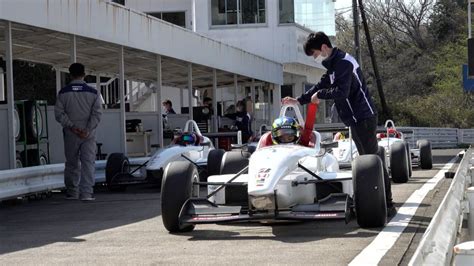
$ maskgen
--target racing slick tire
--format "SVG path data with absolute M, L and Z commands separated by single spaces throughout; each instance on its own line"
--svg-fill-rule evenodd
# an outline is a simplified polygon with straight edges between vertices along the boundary
M 382 162 L 383 167 L 387 167 L 386 162 L 386 153 L 384 147 L 380 146 L 378 146 L 377 154 L 381 160 Z
M 235 174 L 241 171 L 244 167 L 248 166 L 250 154 L 246 152 L 242 151 L 231 151 L 229 152 L 225 152 L 225 153 L 222 158 L 220 173 L 221 174 Z
M 193 182 L 197 182 L 199 179 L 199 175 L 196 167 L 189 162 L 185 161 L 175 161 L 168 164 L 164 171 L 161 190 L 161 208 L 162 220 L 165 227 L 170 233 L 189 232 L 194 229 L 194 225 L 186 224 L 180 224 L 179 219 L 179 215 L 184 203 L 191 197 L 199 197 L 199 185 L 193 185 Z
M 356 216 L 358 225 L 363 228 L 367 228 L 380 227 L 385 225 L 387 220 L 387 213 L 382 162 L 378 155 L 363 155 L 355 158 L 352 169 L 353 178 L 354 198 Z
M 224 153 L 225 155 L 225 150 L 221 149 L 212 149 L 214 150 L 210 150 L 207 159 L 207 176 L 205 178 L 206 180 L 200 180 L 203 181 L 207 181 L 207 177 L 208 176 L 215 175 L 220 175 L 221 164 Z
M 122 192 L 126 190 L 126 185 L 114 184 L 114 179 L 117 174 L 122 173 L 128 173 L 130 170 L 130 163 L 127 157 L 122 153 L 111 153 L 107 159 L 106 166 L 106 182 L 108 190 L 114 192 Z
M 432 149 L 431 144 L 428 140 L 424 139 L 418 141 L 417 144 L 419 148 L 420 152 L 420 156 L 419 160 L 420 166 L 423 169 L 432 169 Z
M 390 154 L 390 165 L 392 180 L 395 183 L 406 183 L 409 178 L 409 173 L 407 153 L 405 144 L 402 142 L 396 142 L 391 145 Z
M 403 141 L 405 145 L 407 153 L 408 168 L 409 172 L 409 177 L 412 177 L 412 160 L 410 148 L 408 142 L 404 141 Z

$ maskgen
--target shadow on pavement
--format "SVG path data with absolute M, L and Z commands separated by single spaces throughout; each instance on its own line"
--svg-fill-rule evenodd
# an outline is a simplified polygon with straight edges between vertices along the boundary
M 42 246 L 58 242 L 82 242 L 81 236 L 100 231 L 130 224 L 156 217 L 160 215 L 159 193 L 156 187 L 148 187 L 139 186 L 129 187 L 125 193 L 109 193 L 103 188 L 96 189 L 96 200 L 92 202 L 83 202 L 75 200 L 66 200 L 63 193 L 53 193 L 51 198 L 20 203 L 15 205 L 7 204 L 0 204 L 0 255 L 13 252 Z

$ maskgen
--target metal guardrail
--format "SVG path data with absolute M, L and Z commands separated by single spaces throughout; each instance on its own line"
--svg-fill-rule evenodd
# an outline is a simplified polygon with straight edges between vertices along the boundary
M 462 223 L 463 215 L 463 201 L 466 189 L 470 181 L 470 175 L 469 171 L 471 160 L 474 150 L 472 146 L 464 155 L 462 160 L 456 172 L 453 180 L 449 189 L 437 211 L 431 221 L 418 247 L 408 265 L 447 265 L 451 263 L 453 252 L 453 247 L 455 243 L 458 231 Z
M 50 165 L 38 166 L 0 171 L 0 201 L 14 198 L 25 195 L 55 190 L 64 188 L 64 164 L 54 164 Z M 95 178 L 96 183 L 103 182 L 105 181 L 105 169 L 106 163 L 105 159 L 100 161 L 96 161 L 95 166 L 96 169 Z M 140 164 L 146 161 L 148 158 L 131 158 L 130 161 L 133 164 Z

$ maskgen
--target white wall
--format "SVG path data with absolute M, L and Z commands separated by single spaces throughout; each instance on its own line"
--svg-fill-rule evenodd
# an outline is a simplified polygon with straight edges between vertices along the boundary
M 197 22 L 196 27 L 196 31 L 204 35 L 266 58 L 281 63 L 292 63 L 296 62 L 315 67 L 322 67 L 305 55 L 302 46 L 310 31 L 291 24 L 279 25 L 279 20 L 278 1 L 269 0 L 266 2 L 267 12 L 266 24 L 261 25 L 215 26 L 211 26 L 210 5 L 210 0 L 207 0 L 208 5 L 196 5 Z
M 266 24 L 250 25 L 212 26 L 210 12 L 211 0 L 195 0 L 196 32 L 214 39 L 236 47 L 271 60 L 282 63 L 292 63 L 296 62 L 314 67 L 322 67 L 305 55 L 302 46 L 306 38 L 311 31 L 292 24 L 285 24 L 279 25 L 279 1 L 275 0 L 266 0 Z M 126 6 L 146 13 L 157 12 L 186 11 L 186 21 L 188 29 L 193 29 L 192 24 L 193 0 L 126 0 Z

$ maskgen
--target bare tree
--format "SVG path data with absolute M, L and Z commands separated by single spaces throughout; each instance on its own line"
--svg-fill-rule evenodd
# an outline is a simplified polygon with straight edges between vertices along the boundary
M 427 27 L 434 6 L 436 1 L 434 0 L 370 0 L 366 2 L 366 10 L 369 16 L 369 20 L 372 19 L 382 23 L 384 25 L 377 25 L 385 30 L 380 32 L 385 40 L 392 40 L 396 44 L 400 44 L 404 46 L 415 46 L 423 51 L 427 48 L 427 38 L 429 38 Z

